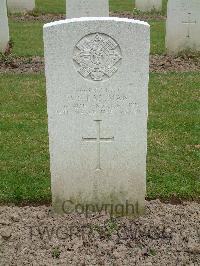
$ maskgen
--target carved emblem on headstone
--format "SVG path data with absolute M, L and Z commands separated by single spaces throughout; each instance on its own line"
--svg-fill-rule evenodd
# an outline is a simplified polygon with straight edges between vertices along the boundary
M 91 34 L 86 36 L 79 41 L 76 46 L 74 52 L 73 59 L 78 72 L 85 78 L 95 81 L 101 81 L 111 77 L 118 70 L 120 63 L 122 57 L 120 48 L 117 42 L 106 34 L 97 33 Z

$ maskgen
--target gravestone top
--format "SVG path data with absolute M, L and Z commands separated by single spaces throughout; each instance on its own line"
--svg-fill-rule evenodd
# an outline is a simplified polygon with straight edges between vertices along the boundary
M 108 17 L 109 15 L 109 0 L 66 0 L 66 14 L 67 18 L 71 18 L 88 17 Z
M 61 21 L 48 23 L 44 28 L 45 60 L 45 68 L 47 84 L 47 102 L 52 186 L 53 208 L 55 212 L 63 212 L 63 205 L 68 212 L 70 207 L 76 209 L 75 205 L 84 206 L 89 203 L 97 212 L 96 206 L 100 207 L 106 204 L 112 205 L 115 210 L 121 203 L 124 207 L 127 202 L 133 206 L 133 216 L 143 212 L 145 204 L 146 178 L 147 129 L 148 99 L 148 81 L 149 65 L 150 31 L 148 23 L 124 18 L 90 18 L 77 18 Z
M 130 23 L 139 25 L 143 25 L 149 27 L 150 27 L 148 23 L 147 22 L 138 20 L 125 18 L 111 17 L 83 17 L 79 18 L 74 18 L 63 20 L 62 20 L 51 22 L 44 24 L 43 28 L 45 29 L 51 27 L 53 27 L 59 25 L 69 24 L 75 22 L 88 22 L 93 21 L 100 22 L 102 21 L 107 22 L 105 21 L 121 22 Z
M 189 50 L 200 51 L 200 15 L 199 17 L 200 11 L 200 0 L 169 0 L 168 3 L 167 15 L 166 30 L 166 46 L 168 54 L 176 54 L 180 52 L 185 50 Z

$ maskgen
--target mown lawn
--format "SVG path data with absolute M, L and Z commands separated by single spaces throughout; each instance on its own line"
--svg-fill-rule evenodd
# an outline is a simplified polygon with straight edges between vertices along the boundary
M 43 56 L 43 42 L 42 38 L 43 34 L 42 31 L 43 23 L 39 22 L 17 22 L 10 19 L 10 30 L 11 38 L 13 42 L 13 48 L 12 53 L 18 56 L 26 57 L 37 56 Z M 151 28 L 151 54 L 163 54 L 165 51 L 165 21 L 149 21 Z
M 43 13 L 63 13 L 63 15 L 66 11 L 66 0 L 36 0 L 36 10 Z M 110 0 L 110 10 L 115 11 L 132 11 L 134 6 L 132 0 Z
M 39 22 L 18 22 L 10 20 L 9 25 L 10 31 L 10 35 L 13 45 L 12 53 L 17 56 L 23 57 L 42 56 L 43 56 L 43 24 Z
M 10 36 L 13 43 L 13 48 L 12 53 L 17 56 L 24 57 L 43 56 L 43 51 L 42 28 L 44 23 L 40 22 L 23 21 L 19 22 L 16 21 L 10 17 L 9 22 L 10 32 Z M 149 21 L 151 28 L 151 54 L 161 54 L 165 53 L 165 21 L 153 21 Z M 65 13 L 65 4 L 66 0 L 36 0 L 36 9 L 38 14 L 43 13 Z M 133 0 L 110 0 L 110 9 L 113 11 L 133 11 Z M 166 0 L 163 0 L 163 6 L 164 14 L 166 11 Z
M 200 82 L 200 77 L 199 73 L 188 73 L 186 74 L 151 74 L 150 80 L 149 97 L 149 112 L 148 139 L 147 190 L 149 199 L 158 198 L 168 199 L 173 196 L 180 198 L 195 199 L 199 198 L 200 192 L 199 161 L 200 157 L 199 134 L 199 122 L 200 108 L 197 100 L 199 92 Z M 0 124 L 0 202 L 29 202 L 33 203 L 47 202 L 51 200 L 47 123 L 46 107 L 45 84 L 45 80 L 43 75 L 25 75 L 0 75 L 0 82 L 1 97 L 0 114 L 1 115 Z
M 173 195 L 184 198 L 200 197 L 200 166 L 199 162 L 200 156 L 200 127 L 199 123 L 200 111 L 200 104 L 199 100 L 200 92 L 200 77 L 199 73 L 193 74 L 189 72 L 184 74 L 155 74 L 151 75 L 150 83 L 149 110 L 148 145 L 148 181 L 147 186 L 149 198 L 161 197 L 166 198 Z
M 44 82 L 44 78 L 39 75 L 8 75 L 0 77 L 1 99 L 2 103 L 0 109 L 1 118 L 0 129 L 1 134 L 0 147 L 0 201 L 10 201 L 19 202 L 23 200 L 40 201 L 50 199 L 49 158 L 48 152 L 47 129 L 47 125 Z
M 66 10 L 66 0 L 36 0 L 36 7 L 37 11 L 44 13 L 62 13 L 64 14 Z M 110 10 L 113 11 L 133 11 L 133 9 L 135 6 L 135 0 L 109 0 L 110 6 Z M 163 0 L 163 7 L 162 14 L 166 14 L 166 12 L 167 0 Z

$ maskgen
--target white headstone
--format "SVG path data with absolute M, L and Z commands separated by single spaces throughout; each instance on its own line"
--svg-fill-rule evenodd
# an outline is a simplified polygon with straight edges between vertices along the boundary
M 144 212 L 146 179 L 147 125 L 148 99 L 149 57 L 149 46 L 150 32 L 148 23 L 133 20 L 114 18 L 80 18 L 46 24 L 44 28 L 45 62 L 47 86 L 48 118 L 50 148 L 53 208 L 57 213 L 71 209 L 75 210 L 78 205 L 84 207 L 90 203 L 96 211 L 106 204 L 112 204 L 114 213 L 120 210 L 119 203 L 125 208 L 126 204 L 133 204 L 129 209 L 129 214 L 134 207 L 134 215 Z
M 135 7 L 139 10 L 143 11 L 144 12 L 148 12 L 153 10 L 160 11 L 162 10 L 162 0 L 135 0 Z
M 7 0 L 7 3 L 9 12 L 15 13 L 13 12 L 19 12 L 32 11 L 35 7 L 35 0 Z
M 108 17 L 109 15 L 109 1 L 107 0 L 66 0 L 66 10 L 67 18 L 71 18 L 90 17 Z
M 166 26 L 166 49 L 169 54 L 174 54 L 185 50 L 189 50 L 200 51 L 200 0 L 169 0 L 168 3 L 167 19 Z
M 7 7 L 6 0 L 1 0 L 0 3 L 0 52 L 5 52 L 6 48 L 8 47 L 9 37 L 8 17 L 7 14 Z

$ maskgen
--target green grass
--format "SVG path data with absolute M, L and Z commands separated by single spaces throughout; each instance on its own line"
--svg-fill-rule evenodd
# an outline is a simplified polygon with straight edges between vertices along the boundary
M 132 0 L 110 0 L 110 10 L 113 11 L 130 11 L 132 12 L 134 7 L 133 2 Z
M 44 82 L 44 78 L 38 75 L 11 75 L 9 76 L 1 76 L 0 83 L 2 104 L 0 108 L 1 119 L 0 128 L 1 135 L 0 152 L 0 201 L 14 202 L 29 201 L 36 202 L 50 200 L 49 157 L 48 153 L 47 124 Z
M 66 9 L 65 2 L 66 4 L 66 0 L 36 0 L 36 10 L 41 13 L 62 13 L 64 14 Z M 110 10 L 113 11 L 133 11 L 133 9 L 135 5 L 135 1 L 133 0 L 110 0 Z M 163 8 L 162 13 L 163 15 L 166 14 L 167 0 L 163 0 Z
M 181 198 L 191 199 L 200 197 L 199 161 L 200 157 L 199 149 L 199 121 L 200 109 L 197 101 L 200 84 L 200 77 L 199 73 L 188 73 L 186 74 L 152 74 L 150 79 L 149 100 L 148 160 L 147 170 L 148 169 L 147 185 L 149 198 L 169 198 L 174 195 Z M 45 80 L 43 75 L 25 75 L 1 75 L 0 81 L 1 99 L 2 103 L 0 109 L 1 118 L 0 129 L 0 202 L 37 202 L 50 201 L 51 197 L 50 188 L 50 180 L 48 146 L 47 119 L 46 111 Z
M 42 31 L 42 27 L 44 23 L 40 22 L 32 22 L 28 21 L 22 22 L 17 22 L 10 18 L 9 23 L 10 30 L 10 34 L 11 38 L 14 43 L 13 49 L 12 53 L 18 56 L 26 57 L 37 56 L 43 56 L 43 48 Z M 149 22 L 151 26 L 151 54 L 161 54 L 165 53 L 165 21 L 153 21 L 153 20 Z M 36 0 L 36 8 L 38 12 L 49 13 L 64 13 L 65 9 L 65 0 Z M 110 9 L 113 11 L 120 11 L 127 10 L 131 11 L 133 8 L 132 4 L 132 0 L 110 0 Z M 165 5 L 163 5 L 165 10 Z
M 197 101 L 200 87 L 200 73 L 174 74 L 167 74 L 151 74 L 149 93 L 149 109 L 148 141 L 147 188 L 148 198 L 152 199 L 157 197 L 168 199 L 173 196 L 181 198 L 194 199 L 200 198 L 200 190 L 199 161 L 200 157 L 199 134 L 200 129 L 198 125 L 200 112 L 199 105 Z M 48 143 L 45 86 L 44 75 L 1 75 L 0 82 L 1 97 L 0 118 L 0 202 L 45 202 L 51 200 Z M 11 38 L 14 43 L 13 54 L 24 57 L 43 56 L 42 23 L 38 22 L 17 22 L 9 19 Z M 151 54 L 165 54 L 165 21 L 149 21 L 151 28 Z M 36 0 L 37 11 L 45 13 L 65 13 L 65 0 Z M 132 0 L 110 0 L 110 7 L 111 11 L 132 11 Z M 162 14 L 166 14 L 166 0 L 164 2 Z
M 65 6 L 66 0 L 36 0 L 36 10 L 42 13 L 65 13 L 66 8 Z M 115 11 L 132 11 L 133 9 L 133 1 L 131 0 L 110 0 L 110 10 Z
M 162 11 L 163 15 L 166 15 L 167 13 L 167 1 L 169 0 L 163 0 Z
M 66 8 L 65 7 L 66 0 L 36 0 L 36 8 L 39 12 L 46 13 L 65 13 Z
M 149 21 L 149 23 L 151 27 L 151 54 L 164 54 L 165 52 L 165 21 Z
M 200 105 L 198 100 L 199 98 L 200 77 L 199 73 L 194 74 L 188 73 L 186 74 L 152 74 L 150 82 L 150 100 L 149 104 L 150 108 L 149 119 L 149 136 L 148 141 L 149 145 L 148 154 L 148 194 L 149 198 L 156 198 L 158 197 L 167 198 L 174 195 L 181 198 L 191 198 L 200 197 L 200 167 L 199 163 L 200 155 L 200 149 L 199 142 L 200 138 L 199 129 Z
M 37 22 L 16 22 L 11 19 L 9 25 L 10 23 L 10 32 L 11 38 L 14 43 L 12 53 L 18 56 L 26 57 L 37 56 L 43 56 L 43 50 L 42 29 L 43 23 Z M 165 51 L 165 21 L 150 21 L 151 29 L 151 54 L 163 54 Z
M 13 42 L 13 48 L 12 53 L 13 53 L 18 56 L 30 57 L 33 56 L 43 56 L 43 42 L 42 38 L 43 34 L 42 23 L 38 22 L 18 22 L 10 20 L 9 22 L 10 32 L 10 36 Z

